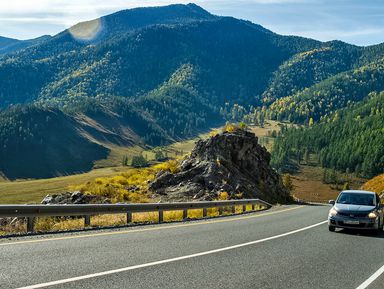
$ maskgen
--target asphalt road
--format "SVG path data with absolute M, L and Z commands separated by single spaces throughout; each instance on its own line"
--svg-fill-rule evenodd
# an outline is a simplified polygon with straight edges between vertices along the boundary
M 187 223 L 168 224 L 120 230 L 26 238 L 20 238 L 16 240 L 0 240 L 0 288 L 98 288 L 102 289 L 125 288 L 292 288 L 298 289 L 323 288 L 357 288 L 368 279 L 384 265 L 384 234 L 376 235 L 342 231 L 330 233 L 325 222 L 329 206 L 287 206 L 260 213 Z M 366 288 L 384 288 L 384 276 L 382 274 Z

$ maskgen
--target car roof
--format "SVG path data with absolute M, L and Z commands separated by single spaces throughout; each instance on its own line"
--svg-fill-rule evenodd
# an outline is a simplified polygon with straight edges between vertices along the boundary
M 344 193 L 354 193 L 358 194 L 356 193 L 361 194 L 375 194 L 376 196 L 376 193 L 371 191 L 357 190 L 345 190 L 341 192 Z

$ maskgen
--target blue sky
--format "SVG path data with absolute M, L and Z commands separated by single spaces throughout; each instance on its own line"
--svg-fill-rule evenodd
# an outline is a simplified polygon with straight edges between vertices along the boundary
M 277 33 L 287 35 L 299 35 L 325 41 L 337 39 L 359 45 L 370 45 L 384 42 L 384 0 L 196 0 L 194 2 L 212 13 L 246 19 L 259 24 Z M 81 21 L 88 20 L 123 9 L 144 6 L 156 6 L 179 3 L 187 3 L 193 1 L 142 0 L 14 0 L 0 2 L 0 36 L 4 36 L 22 39 L 31 38 L 46 34 L 55 34 Z

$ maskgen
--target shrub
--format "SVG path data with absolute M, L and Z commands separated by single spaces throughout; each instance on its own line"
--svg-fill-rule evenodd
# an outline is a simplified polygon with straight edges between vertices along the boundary
M 132 158 L 132 162 L 131 165 L 135 168 L 141 168 L 149 166 L 148 165 L 148 161 L 143 157 L 145 156 L 140 155 L 139 156 L 135 156 Z
M 236 131 L 237 127 L 233 124 L 229 123 L 227 123 L 224 128 L 224 132 L 232 132 Z
M 229 200 L 230 196 L 229 196 L 228 192 L 227 192 L 223 191 L 225 192 L 220 192 L 219 195 L 218 199 L 221 200 Z

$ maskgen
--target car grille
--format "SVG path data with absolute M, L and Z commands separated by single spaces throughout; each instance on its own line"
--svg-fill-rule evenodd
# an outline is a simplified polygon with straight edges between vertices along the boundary
M 338 212 L 339 215 L 344 216 L 355 218 L 358 218 L 367 217 L 368 214 L 366 213 L 348 213 Z

